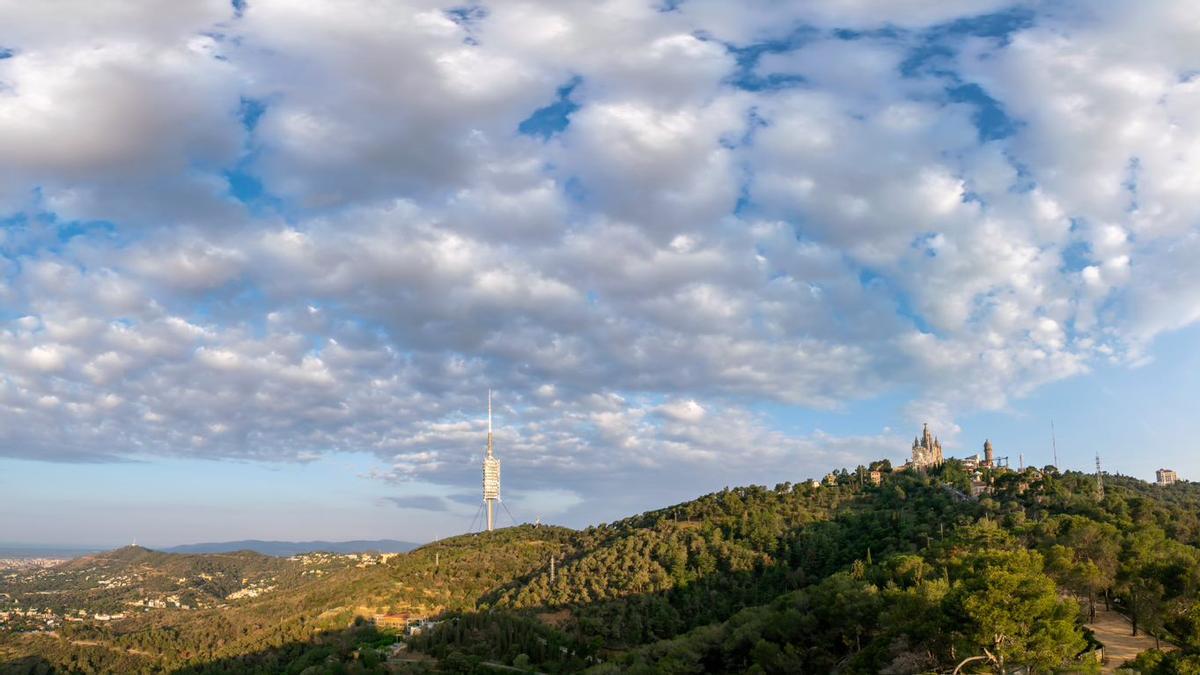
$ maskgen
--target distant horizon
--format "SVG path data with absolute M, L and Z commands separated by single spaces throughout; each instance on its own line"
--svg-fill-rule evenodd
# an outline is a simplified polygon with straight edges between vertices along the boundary
M 145 544 L 138 542 L 90 546 L 75 545 L 42 544 L 27 542 L 8 542 L 0 541 L 0 558 L 11 557 L 41 557 L 34 554 L 41 552 L 72 553 L 76 557 L 93 553 L 110 551 L 132 546 L 136 546 L 150 550 L 169 552 L 168 549 L 184 548 L 194 546 L 251 543 L 274 544 L 307 544 L 314 543 L 335 545 L 360 542 L 369 544 L 386 542 L 410 544 L 420 546 L 430 542 L 416 542 L 383 538 L 378 539 L 333 541 L 329 540 L 295 540 L 247 539 L 194 542 L 167 545 Z

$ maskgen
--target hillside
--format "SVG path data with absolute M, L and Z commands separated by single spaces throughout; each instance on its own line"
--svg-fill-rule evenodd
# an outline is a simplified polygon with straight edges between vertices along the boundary
M 292 542 L 288 541 L 240 540 L 228 542 L 208 542 L 176 546 L 160 549 L 167 553 L 227 553 L 241 551 L 251 551 L 265 555 L 285 557 L 317 552 L 338 553 L 358 553 L 363 552 L 386 553 L 399 553 L 411 551 L 420 545 L 416 543 L 394 540 L 311 541 Z
M 3 584 L 5 594 L 13 603 L 66 613 L 73 609 L 85 609 L 90 613 L 118 613 L 136 606 L 168 606 L 195 608 L 217 605 L 229 595 L 250 586 L 287 584 L 287 578 L 303 572 L 302 565 L 249 552 L 204 556 L 192 555 L 184 556 L 162 553 L 130 545 L 110 552 L 76 558 L 58 566 L 27 574 L 9 573 Z
M 225 556 L 183 556 L 129 548 L 69 563 L 43 579 L 0 585 L 0 594 L 29 600 L 39 593 L 93 602 L 97 577 L 140 575 L 130 589 L 207 577 L 208 586 L 189 581 L 198 609 L 143 608 L 115 621 L 72 622 L 51 631 L 0 633 L 0 659 L 13 673 L 47 665 L 84 672 L 247 672 L 294 672 L 341 662 L 351 672 L 423 671 L 474 672 L 485 661 L 548 672 L 906 672 L 951 671 L 964 657 L 984 657 L 965 666 L 968 673 L 1015 666 L 1088 670 L 1093 646 L 1083 628 L 1090 606 L 1108 603 L 1182 648 L 1173 654 L 1144 653 L 1139 661 L 1148 672 L 1198 672 L 1200 657 L 1200 486 L 1188 483 L 1162 488 L 1118 476 L 1107 476 L 1104 501 L 1096 500 L 1093 477 L 1070 472 L 1004 472 L 988 476 L 991 492 L 972 500 L 964 468 L 954 461 L 930 473 L 889 473 L 877 488 L 844 471 L 834 486 L 739 487 L 586 531 L 527 526 L 451 538 L 386 558 L 319 556 L 304 562 L 242 553 Z M 411 648 L 436 658 L 436 662 L 385 664 L 380 649 L 396 639 L 370 623 L 384 613 L 444 619 L 434 630 L 409 640 Z M 234 577 L 245 587 L 269 575 L 277 581 L 272 591 L 229 600 Z

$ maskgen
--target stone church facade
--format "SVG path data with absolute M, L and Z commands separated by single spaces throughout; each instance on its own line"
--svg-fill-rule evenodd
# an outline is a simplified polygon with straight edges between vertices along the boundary
M 942 465 L 944 461 L 942 448 L 938 439 L 931 434 L 926 423 L 921 436 L 914 439 L 912 447 L 912 458 L 910 463 L 914 468 L 921 469 L 932 468 Z

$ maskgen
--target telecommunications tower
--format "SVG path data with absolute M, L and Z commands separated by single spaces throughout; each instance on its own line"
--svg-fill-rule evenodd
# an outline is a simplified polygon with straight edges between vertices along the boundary
M 488 393 L 488 427 L 486 455 L 483 461 L 483 479 L 482 483 L 484 504 L 486 508 L 487 530 L 491 532 L 494 528 L 494 503 L 500 499 L 500 460 L 494 456 L 492 420 L 491 389 Z

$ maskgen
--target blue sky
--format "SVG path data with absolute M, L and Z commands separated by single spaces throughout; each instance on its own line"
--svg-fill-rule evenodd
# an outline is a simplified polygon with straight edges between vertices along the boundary
M 738 483 L 795 481 L 883 456 L 899 462 L 924 421 L 956 455 L 972 454 L 990 437 L 1001 454 L 1047 464 L 1053 418 L 1062 466 L 1089 469 L 1097 452 L 1109 469 L 1148 478 L 1159 465 L 1200 474 L 1191 446 L 1200 306 L 1200 83 L 1199 12 L 1192 3 L 814 0 L 808 3 L 608 0 L 596 3 L 250 2 L 157 0 L 126 5 L 75 3 L 0 8 L 0 541 L 92 545 L 248 538 L 429 539 L 465 530 L 476 511 L 487 389 L 495 389 L 506 502 L 517 517 L 586 526 Z

